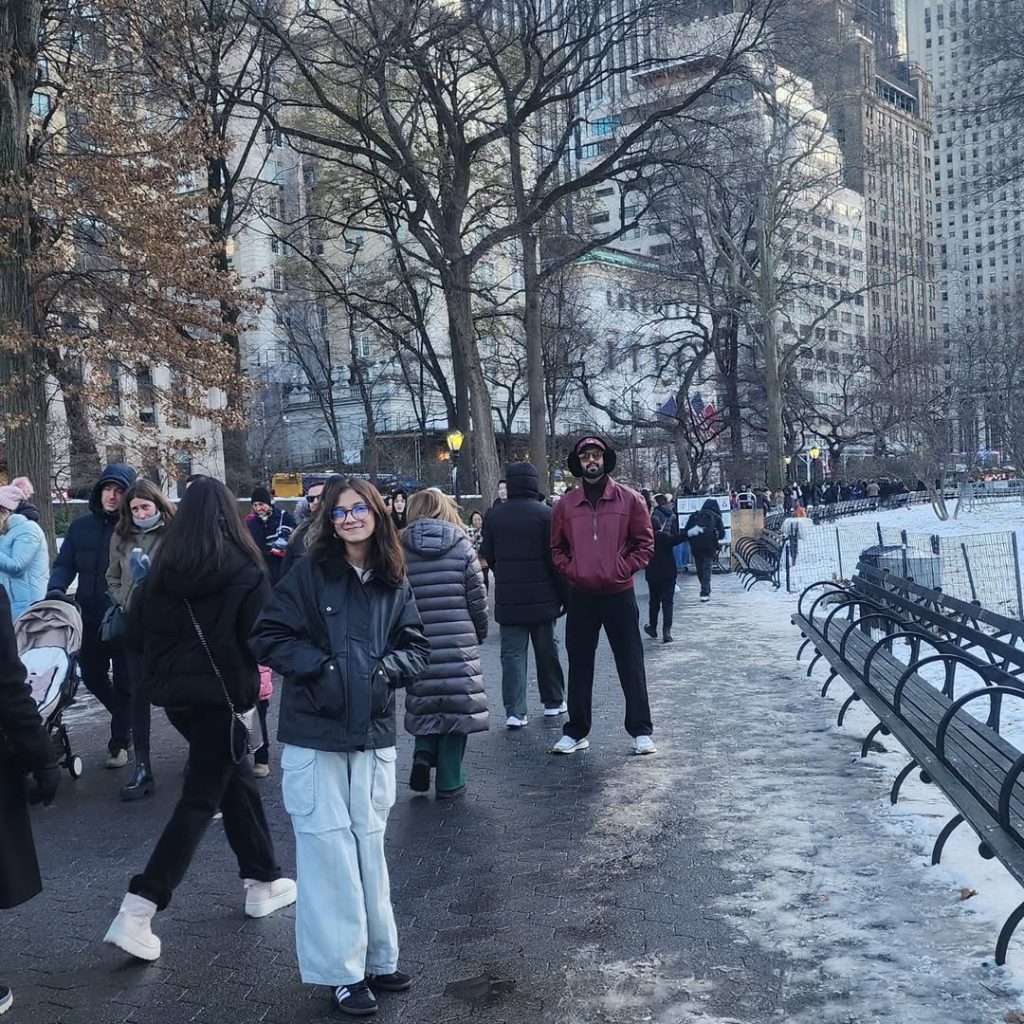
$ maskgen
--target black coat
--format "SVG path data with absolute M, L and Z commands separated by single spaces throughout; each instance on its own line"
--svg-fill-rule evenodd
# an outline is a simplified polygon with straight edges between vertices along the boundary
M 279 579 L 288 573 L 298 561 L 306 556 L 308 550 L 305 544 L 306 535 L 312 522 L 312 518 L 306 518 L 295 530 L 289 539 L 288 547 L 286 551 Z
M 295 521 L 291 514 L 281 509 L 273 509 L 267 520 L 262 519 L 253 512 L 245 520 L 258 549 L 263 553 L 271 583 L 276 585 L 283 573 L 287 544 L 295 528 Z
M 106 483 L 116 483 L 126 490 L 134 482 L 136 474 L 130 467 L 118 464 L 108 466 L 94 487 L 89 500 L 90 514 L 75 519 L 70 525 L 51 572 L 47 590 L 66 591 L 77 576 L 78 582 L 75 598 L 81 610 L 86 630 L 97 628 L 110 602 L 106 574 L 110 558 L 111 542 L 118 516 L 104 513 L 101 502 L 101 492 Z
M 259 688 L 259 669 L 248 643 L 249 634 L 272 593 L 266 572 L 240 551 L 231 551 L 223 567 L 212 567 L 199 578 L 176 578 L 158 588 L 148 578 L 138 600 L 132 601 L 133 614 L 139 617 L 143 642 L 143 678 L 148 696 L 155 705 L 166 707 L 226 707 L 224 692 L 189 615 L 186 600 L 190 603 L 236 711 L 246 711 L 256 704 Z
M 553 567 L 550 544 L 552 509 L 538 500 L 538 476 L 531 463 L 511 464 L 507 469 L 508 500 L 494 505 L 485 515 L 480 556 L 493 571 L 495 580 L 495 621 L 507 625 L 533 625 L 553 621 L 561 614 L 569 595 L 569 583 Z
M 419 678 L 407 685 L 405 727 L 411 735 L 467 734 L 487 730 L 489 722 L 488 702 L 478 644 L 487 636 L 488 622 L 485 587 L 476 554 L 465 532 L 450 522 L 421 518 L 408 527 L 402 534 L 409 580 L 430 646 L 429 665 Z
M 663 528 L 654 532 L 654 553 L 645 570 L 645 577 L 648 582 L 663 582 L 675 579 L 678 572 L 674 552 L 675 547 L 684 543 L 689 539 L 685 533 L 672 533 L 669 528 Z
M 717 552 L 720 542 L 725 536 L 724 526 L 718 504 L 712 499 L 707 499 L 701 509 L 691 513 L 683 528 L 683 534 L 689 542 L 695 556 L 702 557 L 711 557 Z M 702 533 L 695 537 L 689 537 L 689 530 L 696 526 L 702 527 Z
M 397 585 L 372 576 L 364 583 L 348 564 L 341 540 L 325 560 L 308 554 L 281 581 L 251 634 L 250 643 L 259 663 L 272 667 L 284 677 L 277 739 L 281 742 L 324 751 L 347 751 L 393 747 L 397 741 L 393 690 L 420 676 L 428 663 L 429 647 L 407 579 Z
M 26 672 L 19 659 L 11 619 L 9 597 L 0 587 L 0 818 L 2 833 L 0 844 L 0 909 L 17 906 L 39 893 L 42 887 L 32 834 L 25 789 L 25 776 L 27 772 L 50 765 L 54 759 L 53 748 L 44 728 L 26 680 Z

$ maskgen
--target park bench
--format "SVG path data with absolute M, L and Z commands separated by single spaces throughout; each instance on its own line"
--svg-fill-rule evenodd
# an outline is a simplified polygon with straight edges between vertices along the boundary
M 857 582 L 823 581 L 810 585 L 801 595 L 793 621 L 805 638 L 797 657 L 809 646 L 816 652 L 807 670 L 808 677 L 819 659 L 827 661 L 831 670 L 821 692 L 824 697 L 835 678 L 841 678 L 852 691 L 838 712 L 840 726 L 853 702 L 862 701 L 878 721 L 861 743 L 861 757 L 867 757 L 876 734 L 891 735 L 911 758 L 894 780 L 889 799 L 895 804 L 904 781 L 918 768 L 922 781 L 938 786 L 956 810 L 935 839 L 931 861 L 938 865 L 949 837 L 966 822 L 979 836 L 979 852 L 986 860 L 996 856 L 1020 885 L 1024 883 L 1024 755 L 999 733 L 1004 701 L 1024 698 L 1024 683 L 1019 677 L 1024 664 L 1024 653 L 1007 643 L 947 614 L 916 600 L 917 595 L 886 579 L 886 588 L 868 574 Z M 1005 964 L 1008 943 L 1024 915 L 1024 901 L 1007 917 L 996 942 L 996 964 Z M 970 647 L 961 643 L 970 634 Z M 979 706 L 985 717 L 975 717 Z
M 739 575 L 744 581 L 744 588 L 749 591 L 757 582 L 769 582 L 778 590 L 780 583 L 780 568 L 784 561 L 786 544 L 785 539 L 777 534 L 766 532 L 757 537 L 748 536 L 738 539 L 731 550 Z

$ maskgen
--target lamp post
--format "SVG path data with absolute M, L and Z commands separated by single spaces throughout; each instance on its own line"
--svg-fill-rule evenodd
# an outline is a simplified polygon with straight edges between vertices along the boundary
M 791 475 L 791 470 L 792 456 L 786 455 L 784 459 L 786 477 L 787 483 L 790 479 Z
M 812 473 L 812 465 L 817 463 L 821 453 L 819 448 L 816 446 L 812 446 L 809 451 L 808 474 L 808 482 L 810 482 L 816 478 L 816 473 Z
M 452 460 L 453 470 L 453 483 L 455 495 L 455 500 L 457 507 L 460 503 L 459 482 L 458 474 L 459 456 L 464 440 L 464 435 L 457 429 L 449 431 L 446 435 L 446 444 Z

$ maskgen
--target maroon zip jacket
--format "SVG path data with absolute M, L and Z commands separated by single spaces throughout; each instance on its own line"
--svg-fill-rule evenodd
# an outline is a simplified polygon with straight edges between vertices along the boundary
M 609 477 L 603 494 L 595 507 L 588 501 L 582 485 L 567 494 L 554 506 L 551 533 L 552 562 L 574 587 L 590 593 L 621 593 L 633 587 L 633 574 L 644 568 L 650 560 L 654 547 L 652 522 L 641 494 L 619 484 Z

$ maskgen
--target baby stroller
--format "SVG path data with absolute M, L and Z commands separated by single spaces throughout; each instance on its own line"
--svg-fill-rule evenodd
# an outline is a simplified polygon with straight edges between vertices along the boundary
M 77 606 L 67 599 L 45 599 L 30 606 L 13 624 L 20 658 L 26 669 L 34 700 L 52 741 L 61 754 L 60 764 L 68 770 L 72 778 L 79 778 L 83 771 L 83 760 L 73 752 L 68 732 L 62 718 L 64 710 L 73 702 L 78 686 L 77 660 L 82 640 L 82 618 Z

